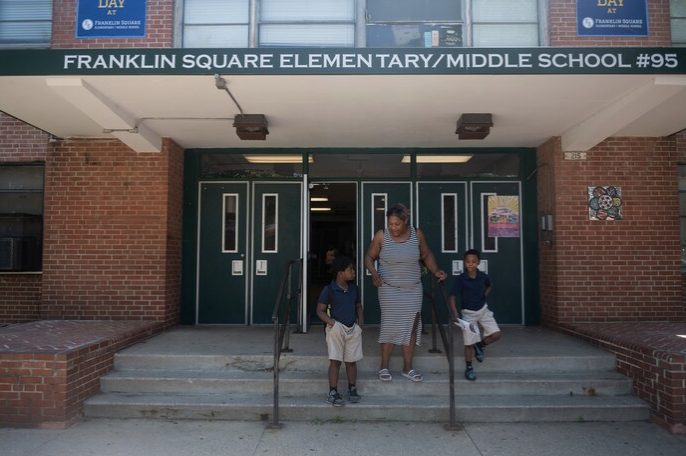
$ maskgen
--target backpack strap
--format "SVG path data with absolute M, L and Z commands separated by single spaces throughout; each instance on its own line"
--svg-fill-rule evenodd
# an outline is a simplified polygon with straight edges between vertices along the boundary
M 331 307 L 333 300 L 333 284 L 331 283 L 328 285 L 329 289 L 327 304 L 327 314 L 330 318 L 331 316 Z

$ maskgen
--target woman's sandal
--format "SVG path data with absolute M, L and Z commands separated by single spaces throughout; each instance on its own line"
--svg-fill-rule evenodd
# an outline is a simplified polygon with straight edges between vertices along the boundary
M 406 373 L 402 371 L 402 376 L 407 378 L 414 382 L 420 382 L 424 379 L 423 378 L 422 374 L 419 373 L 413 369 L 412 369 Z
M 378 373 L 379 380 L 386 382 L 392 381 L 393 379 L 388 369 L 381 369 Z

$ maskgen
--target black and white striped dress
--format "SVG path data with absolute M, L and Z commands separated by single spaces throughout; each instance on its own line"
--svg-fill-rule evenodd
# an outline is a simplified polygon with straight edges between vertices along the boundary
M 379 338 L 379 343 L 390 343 L 398 345 L 409 345 L 415 317 L 421 311 L 423 296 L 421 277 L 419 242 L 414 227 L 410 226 L 410 236 L 406 241 L 396 242 L 391 239 L 388 229 L 384 229 L 384 241 L 379 256 L 378 271 L 384 283 L 378 290 L 378 295 L 381 312 L 381 320 Z M 421 343 L 421 318 L 417 328 L 417 334 L 416 345 Z

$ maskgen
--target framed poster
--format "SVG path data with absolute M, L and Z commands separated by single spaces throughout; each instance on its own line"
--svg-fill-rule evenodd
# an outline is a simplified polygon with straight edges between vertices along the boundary
M 519 197 L 512 195 L 490 195 L 488 198 L 488 237 L 520 237 L 520 232 Z
M 577 36 L 592 36 L 596 37 L 603 36 L 607 37 L 626 36 L 643 37 L 648 36 L 648 19 L 647 0 L 577 0 Z
M 78 0 L 76 24 L 76 38 L 112 38 L 145 37 L 147 0 Z

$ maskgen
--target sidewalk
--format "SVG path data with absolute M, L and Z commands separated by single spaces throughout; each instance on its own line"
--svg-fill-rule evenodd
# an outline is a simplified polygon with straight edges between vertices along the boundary
M 119 420 L 96 419 L 83 421 L 66 430 L 0 429 L 0 448 L 3 456 L 118 456 L 141 455 L 149 456 L 254 455 L 335 455 L 346 456 L 389 455 L 398 456 L 409 455 L 512 456 L 550 455 L 561 456 L 643 456 L 647 455 L 682 456 L 686 453 L 686 435 L 674 435 L 654 424 L 637 422 L 621 423 L 470 424 L 460 431 L 446 431 L 441 423 L 317 422 L 286 422 L 281 429 L 268 429 L 264 422 L 206 421 Z

